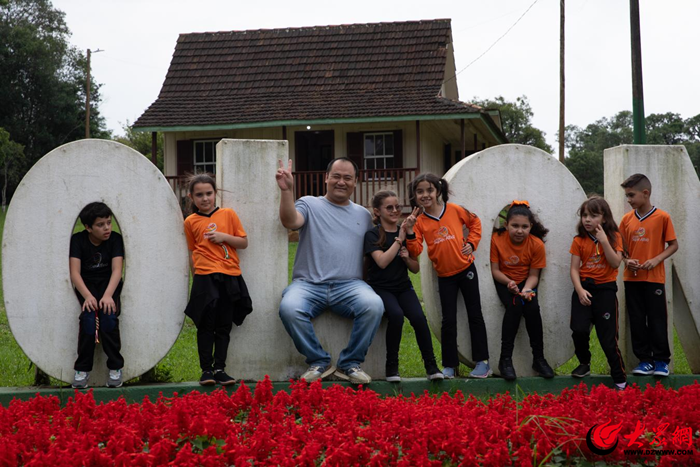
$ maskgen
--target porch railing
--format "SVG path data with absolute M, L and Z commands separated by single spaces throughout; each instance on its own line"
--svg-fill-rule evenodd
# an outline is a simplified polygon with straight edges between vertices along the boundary
M 187 205 L 187 186 L 186 177 L 182 176 L 165 176 L 166 179 L 170 185 L 174 192 L 178 200 L 183 213 L 185 213 Z
M 409 211 L 410 204 L 408 196 L 407 185 L 414 180 L 418 173 L 417 168 L 400 168 L 398 169 L 372 170 L 360 170 L 359 179 L 351 200 L 356 203 L 366 207 L 370 207 L 371 200 L 375 192 L 385 189 L 395 191 L 403 208 L 404 212 Z M 303 196 L 321 196 L 325 194 L 325 171 L 300 171 L 293 172 L 295 187 L 295 195 L 297 199 Z M 168 182 L 178 198 L 184 211 L 187 199 L 187 187 L 184 176 L 165 176 Z

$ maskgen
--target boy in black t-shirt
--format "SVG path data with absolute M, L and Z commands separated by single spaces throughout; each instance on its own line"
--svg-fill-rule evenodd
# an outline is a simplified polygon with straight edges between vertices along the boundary
M 85 388 L 88 384 L 89 373 L 92 369 L 95 346 L 100 341 L 107 357 L 107 366 L 109 370 L 108 387 L 120 387 L 122 383 L 122 371 L 124 360 L 120 353 L 121 344 L 118 323 L 120 308 L 121 277 L 124 258 L 124 248 L 122 236 L 118 233 L 112 232 L 112 212 L 106 204 L 99 202 L 94 202 L 85 206 L 78 216 L 85 227 L 84 231 L 73 234 L 70 246 L 70 276 L 82 308 L 78 341 L 78 356 L 74 366 L 75 374 L 72 386 L 76 388 Z

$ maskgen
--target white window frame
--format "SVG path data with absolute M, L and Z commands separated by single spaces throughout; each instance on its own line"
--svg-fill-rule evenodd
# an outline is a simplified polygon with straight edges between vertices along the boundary
M 390 131 L 385 131 L 381 132 L 369 132 L 363 134 L 363 165 L 365 170 L 394 170 L 396 167 L 386 168 L 386 160 L 395 158 L 395 149 L 394 132 Z M 371 155 L 366 155 L 366 139 L 369 135 L 373 137 L 373 142 L 375 142 L 376 135 L 384 137 L 385 141 L 387 136 L 391 136 L 394 149 L 394 153 L 390 154 L 386 154 L 386 143 L 383 146 L 384 150 L 384 154 L 378 155 L 377 154 Z M 367 160 L 371 159 L 374 160 L 374 168 L 367 168 Z M 383 161 L 383 168 L 377 168 L 377 163 L 379 160 Z M 376 179 L 383 179 L 386 177 L 377 177 Z M 374 178 L 368 177 L 369 181 Z M 376 143 L 374 147 L 376 151 Z
M 195 174 L 208 172 L 214 174 L 216 173 L 216 145 L 221 139 L 208 139 L 206 140 L 197 140 L 193 141 L 193 171 Z M 204 153 L 206 144 L 212 144 L 212 161 L 206 161 Z M 199 145 L 202 149 L 202 162 L 197 162 L 197 149 Z M 211 170 L 207 170 L 207 167 L 211 167 Z

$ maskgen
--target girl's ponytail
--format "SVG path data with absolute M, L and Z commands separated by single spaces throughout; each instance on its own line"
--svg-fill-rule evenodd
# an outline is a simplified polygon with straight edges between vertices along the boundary
M 438 183 L 438 191 L 441 197 L 443 202 L 446 203 L 448 202 L 450 192 L 448 182 L 444 179 L 439 179 L 437 183 Z

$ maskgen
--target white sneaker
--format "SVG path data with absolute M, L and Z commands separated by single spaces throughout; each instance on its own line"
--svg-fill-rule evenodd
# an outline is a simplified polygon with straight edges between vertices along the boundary
M 316 365 L 311 366 L 301 375 L 299 379 L 304 379 L 307 383 L 311 383 L 315 381 L 320 379 L 322 380 L 336 371 L 336 367 L 332 364 L 327 367 Z
M 334 375 L 339 378 L 348 381 L 353 384 L 368 384 L 372 381 L 371 377 L 362 370 L 359 366 L 355 366 L 344 370 L 339 369 L 335 371 Z
M 72 386 L 73 388 L 82 389 L 86 388 L 88 386 L 89 372 L 75 371 L 74 380 L 73 378 Z
M 109 375 L 107 383 L 107 387 L 113 388 L 117 388 L 122 386 L 122 369 L 116 370 L 109 370 Z

